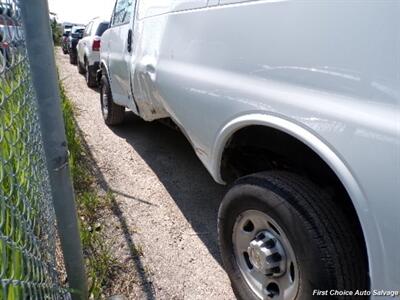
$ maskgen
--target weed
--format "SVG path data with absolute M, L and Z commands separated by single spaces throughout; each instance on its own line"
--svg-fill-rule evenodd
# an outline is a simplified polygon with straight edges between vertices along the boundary
M 91 299 L 100 299 L 103 295 L 105 289 L 114 276 L 113 271 L 117 265 L 117 261 L 110 252 L 102 234 L 103 224 L 98 220 L 101 220 L 101 213 L 110 205 L 112 194 L 108 193 L 104 196 L 100 196 L 95 184 L 95 179 L 90 170 L 87 159 L 88 155 L 77 130 L 77 126 L 74 117 L 74 107 L 67 97 L 63 87 L 60 83 L 60 88 L 66 133 L 69 151 L 69 162 L 75 190 L 78 212 L 80 223 L 80 234 L 83 246 L 84 255 L 89 285 L 89 294 Z

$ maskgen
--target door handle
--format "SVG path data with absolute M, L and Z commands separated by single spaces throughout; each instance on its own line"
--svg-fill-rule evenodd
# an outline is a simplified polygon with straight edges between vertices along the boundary
M 129 29 L 128 33 L 127 44 L 127 51 L 130 53 L 132 50 L 132 29 Z

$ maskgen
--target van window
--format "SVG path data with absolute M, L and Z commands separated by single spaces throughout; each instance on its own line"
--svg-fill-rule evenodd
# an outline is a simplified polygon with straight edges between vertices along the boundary
M 107 22 L 102 22 L 104 23 L 100 23 L 97 29 L 96 34 L 98 36 L 102 36 L 103 33 L 108 29 L 109 25 L 109 23 Z
M 112 19 L 112 26 L 116 26 L 122 24 L 128 23 L 130 20 L 133 0 L 118 0 L 115 6 L 115 7 Z

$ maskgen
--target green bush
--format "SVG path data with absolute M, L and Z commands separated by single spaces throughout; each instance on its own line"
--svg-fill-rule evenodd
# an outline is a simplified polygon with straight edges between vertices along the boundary
M 62 34 L 62 28 L 60 24 L 58 24 L 56 19 L 54 18 L 51 22 L 51 26 L 52 34 L 54 45 L 59 46 L 61 42 Z

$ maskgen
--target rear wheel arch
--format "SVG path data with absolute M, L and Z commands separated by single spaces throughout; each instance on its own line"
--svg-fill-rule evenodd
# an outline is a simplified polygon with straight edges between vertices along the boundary
M 105 60 L 101 60 L 100 63 L 100 69 L 102 73 L 103 74 L 107 76 L 108 76 L 108 71 L 107 64 L 103 61 Z
M 109 81 L 111 80 L 108 74 L 108 69 L 106 63 L 102 60 L 100 61 L 99 72 L 97 74 L 97 80 L 99 84 L 100 84 L 102 76 L 103 75 L 107 76 L 107 77 Z
M 232 176 L 229 163 L 229 156 L 230 146 L 238 142 L 238 138 L 244 138 L 247 131 L 267 133 L 271 135 L 276 135 L 275 140 L 289 141 L 297 147 L 302 147 L 304 153 L 311 155 L 316 163 L 320 163 L 319 167 L 326 172 L 328 172 L 331 180 L 335 181 L 336 187 L 340 189 L 343 194 L 346 198 L 345 205 L 351 211 L 350 215 L 355 217 L 356 220 L 355 225 L 361 236 L 369 269 L 371 269 L 371 256 L 368 245 L 378 240 L 379 231 L 372 215 L 368 209 L 368 204 L 362 190 L 350 170 L 338 155 L 319 137 L 312 132 L 297 123 L 289 121 L 281 117 L 263 114 L 253 114 L 239 117 L 233 120 L 223 127 L 216 141 L 213 152 L 216 159 L 212 165 L 212 172 L 217 181 L 222 182 L 230 182 L 241 176 L 247 175 L 256 172 L 264 171 L 269 169 L 244 170 L 241 175 L 239 170 L 237 176 Z M 370 248 L 374 248 L 374 264 L 379 264 L 384 262 L 375 259 L 384 252 L 381 248 L 377 254 L 375 246 Z M 266 140 L 267 136 L 252 136 L 257 138 L 251 146 L 257 145 L 261 141 Z M 282 166 L 275 165 L 273 161 L 270 168 L 282 169 Z M 301 174 L 301 170 L 292 170 L 289 165 L 287 169 Z M 274 144 L 274 148 L 278 148 L 285 145 Z M 271 148 L 265 150 L 275 152 Z

